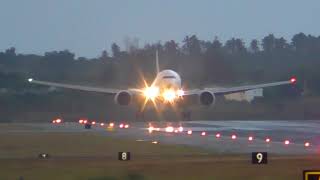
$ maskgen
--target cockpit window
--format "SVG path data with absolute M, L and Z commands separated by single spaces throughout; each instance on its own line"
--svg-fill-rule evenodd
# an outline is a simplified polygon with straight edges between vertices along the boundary
M 163 76 L 163 79 L 175 79 L 175 76 Z

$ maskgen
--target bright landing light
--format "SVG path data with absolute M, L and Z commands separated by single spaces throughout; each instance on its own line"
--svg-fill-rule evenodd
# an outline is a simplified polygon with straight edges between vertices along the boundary
M 159 94 L 159 88 L 155 87 L 148 87 L 144 90 L 144 94 L 147 99 L 151 99 L 152 100 L 156 98 Z
M 181 97 L 184 96 L 184 91 L 180 89 L 180 90 L 177 91 L 177 96 Z
M 31 78 L 29 78 L 28 81 L 31 82 L 34 80 Z
M 166 90 L 163 94 L 163 96 L 164 100 L 169 102 L 173 102 L 176 97 L 176 95 L 174 91 L 172 90 Z

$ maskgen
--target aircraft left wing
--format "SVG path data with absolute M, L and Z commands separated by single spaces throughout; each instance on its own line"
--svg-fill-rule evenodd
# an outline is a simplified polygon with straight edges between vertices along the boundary
M 71 89 L 84 91 L 95 92 L 110 94 L 116 94 L 121 91 L 129 91 L 135 94 L 140 93 L 141 93 L 141 91 L 137 89 L 129 89 L 125 90 L 108 88 L 94 87 L 78 85 L 74 85 L 68 84 L 59 83 L 44 81 L 35 80 L 31 78 L 28 79 L 28 80 L 30 83 L 42 85 L 54 87 Z
M 236 87 L 222 88 L 211 88 L 197 89 L 186 91 L 183 93 L 186 95 L 190 95 L 197 94 L 203 91 L 208 91 L 216 95 L 223 95 L 246 91 L 256 89 L 264 88 L 268 87 L 272 87 L 281 85 L 285 85 L 292 84 L 296 82 L 296 78 L 291 78 L 290 80 L 284 81 L 275 82 L 262 84 L 252 85 L 240 86 Z

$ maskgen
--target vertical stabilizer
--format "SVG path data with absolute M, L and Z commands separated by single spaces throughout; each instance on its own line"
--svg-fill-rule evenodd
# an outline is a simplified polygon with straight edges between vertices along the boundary
M 160 71 L 159 62 L 158 51 L 157 49 L 156 52 L 156 67 L 157 75 Z

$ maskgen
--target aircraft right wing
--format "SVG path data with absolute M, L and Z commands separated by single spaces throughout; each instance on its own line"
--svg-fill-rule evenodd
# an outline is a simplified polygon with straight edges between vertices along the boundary
M 185 90 L 185 95 L 190 95 L 197 94 L 200 92 L 204 91 L 208 91 L 216 95 L 223 95 L 246 91 L 254 89 L 258 89 L 262 88 L 271 87 L 275 86 L 292 84 L 296 82 L 296 79 L 294 78 L 289 79 L 291 80 L 275 82 L 262 84 L 250 85 L 234 87 L 224 88 L 211 88 L 197 89 L 186 91 Z
M 71 89 L 84 91 L 95 92 L 110 94 L 116 94 L 121 91 L 129 91 L 133 93 L 134 94 L 141 94 L 142 92 L 141 90 L 137 89 L 129 89 L 125 90 L 108 88 L 94 87 L 78 85 L 74 85 L 68 84 L 59 83 L 44 81 L 35 80 L 31 78 L 27 79 L 30 83 L 37 84 L 41 85 L 54 87 Z

